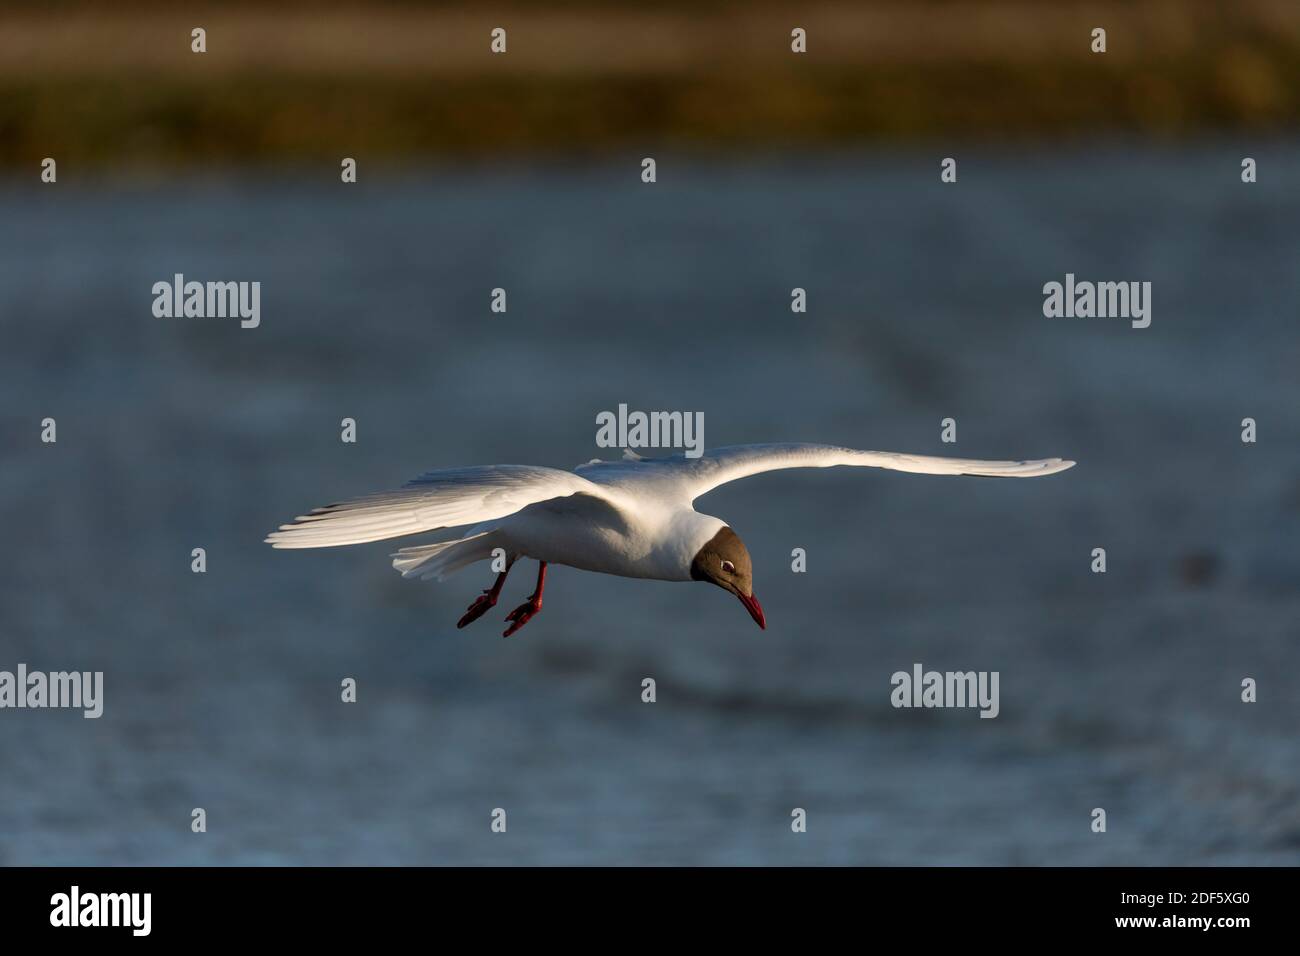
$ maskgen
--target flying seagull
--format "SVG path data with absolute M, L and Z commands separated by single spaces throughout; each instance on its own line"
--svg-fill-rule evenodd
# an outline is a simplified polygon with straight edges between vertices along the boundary
M 504 556 L 504 569 L 457 623 L 462 628 L 494 607 L 513 562 L 525 556 L 540 562 L 535 592 L 506 617 L 508 638 L 541 610 L 547 565 L 553 563 L 590 571 L 654 580 L 708 582 L 736 595 L 760 628 L 765 628 L 765 614 L 753 592 L 751 559 L 743 542 L 724 520 L 695 511 L 694 499 L 726 483 L 758 473 L 784 469 L 865 466 L 922 474 L 998 477 L 1037 477 L 1064 471 L 1076 463 L 1058 458 L 1026 461 L 987 461 L 856 450 L 818 444 L 788 443 L 721 447 L 697 457 L 642 458 L 628 451 L 620 462 L 594 460 L 571 471 L 525 465 L 492 465 L 431 471 L 398 488 L 317 508 L 268 535 L 266 542 L 279 549 L 322 548 L 371 542 L 442 529 L 469 527 L 461 538 L 401 549 L 390 556 L 404 578 L 440 579 L 472 563 Z

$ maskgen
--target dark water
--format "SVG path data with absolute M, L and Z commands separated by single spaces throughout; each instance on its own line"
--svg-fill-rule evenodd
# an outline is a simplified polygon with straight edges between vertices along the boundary
M 659 159 L 659 184 L 641 186 L 638 165 L 449 170 L 341 187 L 327 176 L 112 187 L 11 183 L 0 196 L 4 563 L 0 581 L 0 666 L 105 671 L 105 715 L 96 722 L 69 711 L 0 711 L 0 863 L 655 863 L 1232 864 L 1300 862 L 1300 551 L 1300 239 L 1300 148 L 1252 145 L 1261 182 L 1239 183 L 1241 145 L 1223 142 L 1189 149 L 962 155 L 957 185 L 940 185 L 934 155 L 893 154 L 743 165 Z M 973 457 L 1072 456 L 1075 470 L 1043 481 L 981 481 L 844 470 L 771 474 L 718 490 L 698 506 L 729 521 L 749 543 L 770 628 L 760 633 L 737 603 L 716 589 L 553 571 L 544 613 L 508 642 L 497 620 L 526 593 L 531 567 L 511 582 L 498 613 L 462 632 L 453 624 L 490 574 L 475 568 L 441 585 L 401 582 L 379 544 L 320 552 L 272 552 L 262 534 L 309 506 L 396 484 L 428 468 L 495 461 L 570 466 L 596 456 L 594 416 L 618 406 L 704 411 L 707 445 L 790 439 Z M 1141 331 L 1118 319 L 1045 320 L 1040 287 L 1069 271 L 1083 278 L 1153 282 L 1153 326 Z M 173 275 L 262 281 L 262 324 L 153 318 L 150 286 Z M 912 667 L 1000 671 L 1001 715 L 892 709 L 889 675 Z M 791 287 L 808 289 L 808 314 L 789 312 Z M 509 312 L 489 313 L 489 291 L 507 288 Z M 343 416 L 358 420 L 358 444 L 338 441 Z M 342 678 L 358 680 L 359 703 L 339 703 Z M 207 548 L 208 573 L 190 573 L 192 547 Z M 38 441 L 43 417 L 57 418 L 57 444 Z M 944 417 L 958 420 L 958 444 L 939 443 Z M 190 833 L 191 808 L 207 809 L 208 833 Z M 1092 548 L 1107 548 L 1107 574 L 1089 572 Z M 791 808 L 808 810 L 807 834 L 790 832 Z M 790 572 L 791 548 L 807 549 L 808 573 Z M 1239 441 L 1245 416 L 1258 419 L 1259 442 Z M 1258 703 L 1240 702 L 1242 678 L 1258 680 Z M 494 807 L 508 810 L 508 833 L 489 832 Z M 1090 833 L 1092 808 L 1107 809 L 1108 832 Z M 641 678 L 657 680 L 658 702 L 641 703 Z

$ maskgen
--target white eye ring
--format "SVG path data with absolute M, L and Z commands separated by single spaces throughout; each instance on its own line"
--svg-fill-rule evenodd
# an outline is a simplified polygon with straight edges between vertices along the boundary
M 725 572 L 730 573 L 734 572 L 735 568 L 734 564 L 728 560 L 724 560 L 721 564 L 722 570 Z

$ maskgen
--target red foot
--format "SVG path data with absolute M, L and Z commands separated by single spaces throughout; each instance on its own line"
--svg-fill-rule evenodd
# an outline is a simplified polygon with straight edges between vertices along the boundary
M 480 617 L 497 603 L 497 594 L 491 589 L 485 589 L 483 593 L 470 605 L 466 612 L 457 623 L 457 628 L 463 628 Z
M 508 563 L 505 571 L 499 573 L 498 577 L 491 588 L 485 590 L 470 606 L 457 624 L 458 629 L 462 628 L 476 620 L 496 604 L 502 587 L 510 569 L 510 563 Z
M 523 626 L 542 609 L 542 600 L 547 566 L 545 561 L 540 563 L 536 590 L 525 602 L 509 614 L 505 620 L 511 622 L 511 626 L 503 633 L 502 637 L 509 637 Z
M 528 601 L 511 612 L 505 620 L 513 622 L 509 628 L 503 633 L 502 637 L 509 637 L 524 625 L 541 610 L 542 602 L 531 596 Z

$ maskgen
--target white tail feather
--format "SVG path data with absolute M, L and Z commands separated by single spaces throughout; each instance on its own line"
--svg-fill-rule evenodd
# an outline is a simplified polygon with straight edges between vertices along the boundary
M 459 539 L 420 546 L 404 548 L 393 554 L 393 567 L 405 578 L 436 579 L 441 580 L 450 574 L 473 563 L 490 558 L 494 547 L 490 532 L 482 532 Z

